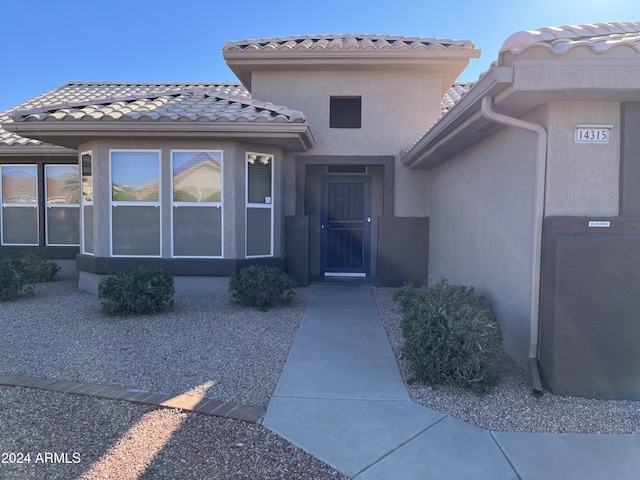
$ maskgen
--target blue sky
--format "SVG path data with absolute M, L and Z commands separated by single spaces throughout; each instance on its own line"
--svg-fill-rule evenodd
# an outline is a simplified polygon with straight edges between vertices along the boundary
M 539 0 L 527 2 L 510 2 L 493 0 L 477 1 L 386 0 L 382 1 L 330 0 L 305 2 L 190 0 L 0 0 L 0 35 L 3 53 L 0 62 L 0 112 L 69 81 L 116 81 L 149 82 L 196 81 L 222 82 L 237 81 L 222 59 L 221 49 L 227 40 L 306 34 L 345 33 L 386 34 L 472 40 L 482 52 L 480 59 L 475 59 L 458 80 L 474 81 L 497 57 L 501 45 L 512 33 L 548 26 L 616 21 L 640 21 L 640 9 L 636 0 Z

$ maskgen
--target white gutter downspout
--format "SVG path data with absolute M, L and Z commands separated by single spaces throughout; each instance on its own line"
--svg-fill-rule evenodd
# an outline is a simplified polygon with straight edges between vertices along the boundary
M 532 257 L 532 287 L 530 311 L 531 318 L 530 325 L 530 340 L 528 365 L 534 394 L 542 394 L 543 390 L 540 378 L 537 359 L 538 353 L 539 333 L 540 295 L 542 245 L 542 229 L 545 207 L 545 187 L 547 156 L 547 132 L 542 126 L 498 113 L 492 110 L 492 98 L 486 95 L 482 100 L 481 110 L 484 117 L 493 122 L 530 131 L 538 134 L 535 182 L 534 229 L 534 251 Z

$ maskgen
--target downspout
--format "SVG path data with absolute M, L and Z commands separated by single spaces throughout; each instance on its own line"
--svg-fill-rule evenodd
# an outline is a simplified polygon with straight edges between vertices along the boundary
M 545 187 L 547 156 L 547 132 L 542 126 L 494 112 L 492 108 L 492 99 L 489 95 L 482 98 L 481 110 L 484 117 L 491 121 L 507 126 L 523 129 L 538 134 L 536 165 L 535 184 L 534 229 L 534 251 L 532 257 L 532 289 L 530 311 L 531 318 L 530 325 L 530 334 L 528 366 L 533 390 L 535 395 L 541 395 L 543 391 L 539 371 L 537 358 L 538 354 L 539 334 L 540 294 L 542 243 L 542 229 L 545 206 Z

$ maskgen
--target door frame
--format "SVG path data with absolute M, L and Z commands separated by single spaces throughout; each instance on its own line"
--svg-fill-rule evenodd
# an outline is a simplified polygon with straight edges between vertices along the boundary
M 321 178 L 321 212 L 320 219 L 321 223 L 320 262 L 320 273 L 324 276 L 370 276 L 371 272 L 371 226 L 372 204 L 372 177 L 369 175 L 323 175 Z M 364 224 L 363 235 L 363 268 L 331 268 L 327 266 L 327 230 L 328 183 L 353 183 L 355 182 L 364 184 L 364 216 L 363 220 Z

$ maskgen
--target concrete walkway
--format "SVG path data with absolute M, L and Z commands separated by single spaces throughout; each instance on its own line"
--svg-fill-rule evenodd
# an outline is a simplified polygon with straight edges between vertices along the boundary
M 373 299 L 369 282 L 362 280 L 330 280 L 312 285 L 312 298 L 263 422 L 265 426 L 347 475 L 357 480 L 462 479 L 521 479 L 525 480 L 612 479 L 620 480 L 640 478 L 640 435 L 593 435 L 490 432 L 412 402 L 405 387 Z

